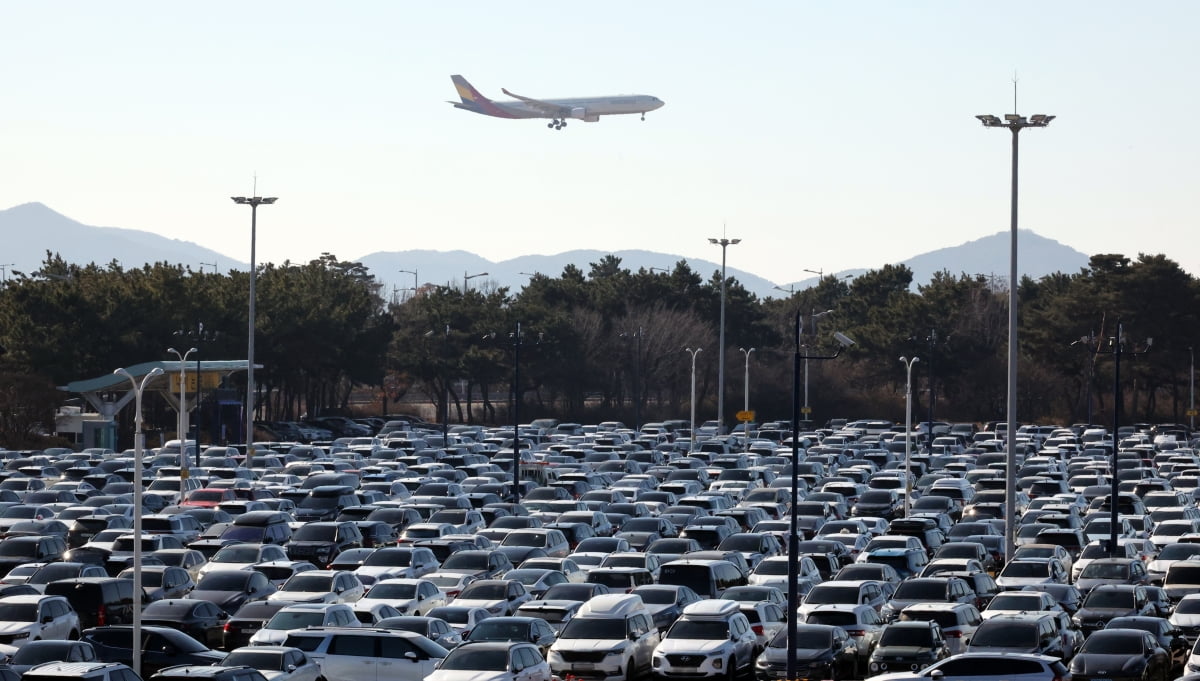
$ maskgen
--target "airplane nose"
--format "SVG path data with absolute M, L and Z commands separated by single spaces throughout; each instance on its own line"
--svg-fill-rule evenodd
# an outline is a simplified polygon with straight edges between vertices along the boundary
M 666 103 L 662 101 L 662 100 L 658 98 L 654 98 L 655 105 L 654 109 L 661 108 Z

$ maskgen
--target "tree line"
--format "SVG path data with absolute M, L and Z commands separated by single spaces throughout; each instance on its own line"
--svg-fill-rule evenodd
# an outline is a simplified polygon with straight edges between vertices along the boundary
M 524 288 L 427 286 L 401 301 L 386 301 L 380 284 L 362 265 L 325 254 L 307 263 L 266 264 L 257 272 L 256 375 L 256 418 L 283 421 L 353 407 L 355 394 L 378 395 L 371 409 L 385 411 L 403 401 L 429 401 L 452 422 L 509 423 L 515 359 L 519 358 L 521 414 L 590 422 L 617 419 L 629 424 L 686 416 L 690 408 L 692 349 L 696 354 L 697 420 L 716 418 L 721 272 L 705 278 L 681 260 L 669 271 L 628 270 L 615 255 L 590 264 L 588 272 L 570 265 L 556 276 L 536 274 Z M 1006 418 L 1008 283 L 977 275 L 941 273 L 915 287 L 908 267 L 889 265 L 849 280 L 826 276 L 810 288 L 762 300 L 731 277 L 726 283 L 726 423 L 742 408 L 748 356 L 750 406 L 761 420 L 791 418 L 795 355 L 823 355 L 835 348 L 835 330 L 857 341 L 835 360 L 809 362 L 807 385 L 814 421 L 845 415 L 903 419 L 905 370 L 898 357 L 921 357 L 914 367 L 914 421 L 936 420 L 981 421 Z M 249 278 L 247 272 L 206 273 L 163 262 L 127 270 L 118 263 L 75 265 L 49 252 L 39 273 L 14 275 L 0 287 L 0 446 L 21 446 L 52 421 L 53 408 L 69 397 L 53 388 L 140 362 L 169 358 L 166 347 L 186 348 L 199 324 L 217 336 L 198 347 L 203 359 L 245 358 Z M 1152 351 L 1122 364 L 1120 398 L 1125 421 L 1186 421 L 1190 402 L 1191 348 L 1200 326 L 1197 281 L 1164 255 L 1094 255 L 1084 269 L 1019 282 L 1018 419 L 1023 422 L 1112 422 L 1114 338 L 1121 323 L 1127 348 L 1153 339 Z

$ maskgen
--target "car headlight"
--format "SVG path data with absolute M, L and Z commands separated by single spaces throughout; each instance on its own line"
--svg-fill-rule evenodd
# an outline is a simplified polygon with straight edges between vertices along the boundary
M 724 659 L 719 657 L 714 659 L 712 663 L 713 664 L 713 668 L 718 670 L 723 668 Z
M 24 639 L 29 637 L 29 631 L 23 631 L 12 635 L 12 639 Z

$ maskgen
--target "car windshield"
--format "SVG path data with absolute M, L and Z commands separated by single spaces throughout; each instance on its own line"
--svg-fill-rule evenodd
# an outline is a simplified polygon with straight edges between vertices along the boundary
M 1141 656 L 1143 652 L 1142 645 L 1142 633 L 1132 634 L 1127 632 L 1113 631 L 1094 632 L 1085 642 L 1079 653 L 1086 653 L 1112 655 Z
M 884 646 L 917 647 L 932 647 L 932 640 L 930 628 L 924 627 L 907 627 L 889 626 L 884 629 L 880 639 L 879 645 Z
M 1200 599 L 1188 598 L 1183 598 L 1176 606 L 1173 613 L 1180 614 L 1200 614 Z
M 241 542 L 256 542 L 262 540 L 266 531 L 264 527 L 244 526 L 240 526 L 234 525 L 225 530 L 221 535 L 221 539 L 229 539 Z
M 293 541 L 334 541 L 336 538 L 336 527 L 329 525 L 309 524 L 301 527 L 293 536 Z
M 720 543 L 720 550 L 746 552 L 756 552 L 760 550 L 761 539 L 759 535 L 755 534 L 737 534 L 729 537 Z
M 914 580 L 907 580 L 898 586 L 894 595 L 895 599 L 912 600 L 944 600 L 946 595 L 946 587 L 945 583 L 938 581 Z
M 724 620 L 680 619 L 668 631 L 666 638 L 704 640 L 727 640 L 730 636 L 728 623 Z
M 213 556 L 211 560 L 215 563 L 252 563 L 259 562 L 260 548 L 256 546 L 233 546 L 223 548 L 217 551 Z
M 1176 565 L 1169 569 L 1166 581 L 1167 585 L 1180 584 L 1200 584 L 1200 566 Z
M 7 541 L 0 543 L 0 556 L 12 557 L 29 558 L 35 557 L 37 545 L 37 542 L 28 542 Z
M 642 598 L 643 602 L 649 604 L 672 604 L 677 602 L 677 594 L 674 590 L 658 588 L 650 589 L 637 589 L 634 593 Z
M 381 566 L 406 567 L 411 564 L 412 553 L 407 550 L 382 550 L 371 553 L 363 562 L 363 566 Z
M 482 649 L 467 646 L 451 652 L 441 663 L 439 668 L 445 670 L 482 671 L 506 671 L 508 667 L 508 649 Z
M 1093 562 L 1084 567 L 1080 574 L 1080 578 L 1109 579 L 1125 579 L 1128 577 L 1129 569 L 1128 565 L 1117 563 L 1107 563 Z
M 37 605 L 33 603 L 0 603 L 0 621 L 17 622 L 31 622 L 35 621 L 37 612 Z
M 306 573 L 300 573 L 289 579 L 283 586 L 283 590 L 288 591 L 315 592 L 328 592 L 332 591 L 333 575 L 317 575 Z
M 529 626 L 527 623 L 508 620 L 486 620 L 478 624 L 470 633 L 469 639 L 473 641 L 487 640 L 498 641 L 511 641 L 528 640 L 530 636 Z
M 493 600 L 498 600 L 506 598 L 507 585 L 503 583 L 496 583 L 479 583 L 471 584 L 461 592 L 459 598 L 466 600 L 476 599 Z
M 448 557 L 442 565 L 442 569 L 457 569 L 486 570 L 488 566 L 488 556 L 485 554 L 470 552 L 463 552 L 454 554 Z
M 561 639 L 590 639 L 607 640 L 624 639 L 627 633 L 625 619 L 607 618 L 574 618 L 567 623 L 559 637 Z
M 970 647 L 1023 648 L 1033 648 L 1037 646 L 1037 627 L 1026 623 L 1003 622 L 998 620 L 990 620 L 979 627 L 970 642 Z
M 788 564 L 786 560 L 768 560 L 760 563 L 756 569 L 754 574 L 763 575 L 784 575 L 788 574 Z
M 1000 594 L 994 597 L 988 605 L 988 610 L 1042 610 L 1041 598 L 1037 593 L 1021 594 L 1013 594 Z
M 1200 554 L 1200 544 L 1192 543 L 1178 543 L 1165 546 L 1157 556 L 1157 560 L 1183 560 L 1191 558 Z
M 85 644 L 68 641 L 44 641 L 34 645 L 26 645 L 19 648 L 10 660 L 13 665 L 35 665 L 47 662 L 61 661 L 67 658 L 69 649 Z
M 1049 573 L 1048 563 L 1035 561 L 1012 561 L 1001 572 L 1001 577 L 1046 577 Z
M 461 575 L 430 575 L 425 578 L 432 582 L 439 587 L 454 587 L 460 585 L 463 579 Z
M 1114 589 L 1098 589 L 1090 592 L 1082 606 L 1088 608 L 1125 608 L 1132 609 L 1134 604 L 1134 593 L 1131 591 L 1122 591 Z
M 274 671 L 282 669 L 283 655 L 277 652 L 256 652 L 253 647 L 246 647 L 234 651 L 228 654 L 218 665 L 228 667 L 247 666 L 253 669 Z
M 416 595 L 417 584 L 413 583 L 379 583 L 372 587 L 368 595 L 370 599 L 413 599 Z
M 204 576 L 197 585 L 196 591 L 236 591 L 244 589 L 252 573 L 239 571 L 233 572 L 214 572 Z
M 811 590 L 804 600 L 805 604 L 854 604 L 858 602 L 860 589 L 856 586 L 838 586 L 818 585 Z
M 819 650 L 829 648 L 832 644 L 832 637 L 830 631 L 817 628 L 806 628 L 802 626 L 797 629 L 797 649 Z M 786 648 L 788 639 L 788 629 L 785 627 L 780 629 L 770 643 L 770 647 L 777 648 Z
M 310 626 L 319 626 L 323 624 L 325 614 L 321 611 L 289 611 L 283 610 L 274 615 L 265 626 L 266 629 L 281 630 L 300 629 Z
M 541 533 L 521 532 L 512 532 L 507 535 L 501 543 L 505 546 L 530 547 L 536 547 L 540 548 L 546 546 L 546 535 Z

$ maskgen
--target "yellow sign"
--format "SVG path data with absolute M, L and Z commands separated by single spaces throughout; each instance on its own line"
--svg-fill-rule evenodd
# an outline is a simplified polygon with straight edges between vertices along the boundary
M 219 387 L 220 383 L 220 375 L 216 373 L 202 373 L 201 385 L 203 389 L 208 390 Z M 195 373 L 188 373 L 186 376 L 186 392 L 195 392 L 197 383 Z M 170 376 L 171 393 L 178 393 L 180 389 L 180 375 L 173 372 Z
M 753 410 L 744 410 L 736 413 L 736 420 L 743 422 L 754 422 L 756 414 Z
M 805 406 L 801 408 L 801 412 L 805 414 L 810 414 L 812 410 L 811 411 L 811 407 Z
M 1194 409 L 1190 409 L 1186 411 L 1186 415 L 1194 417 L 1195 416 L 1200 415 L 1199 411 Z

